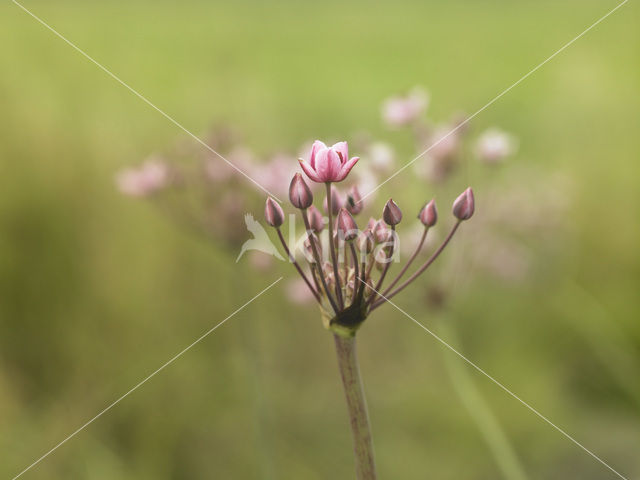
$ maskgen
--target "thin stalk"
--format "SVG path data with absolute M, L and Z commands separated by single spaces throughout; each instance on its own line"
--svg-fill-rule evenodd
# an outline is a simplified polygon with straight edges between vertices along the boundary
M 353 242 L 354 241 L 350 241 L 349 243 L 352 256 L 353 260 L 354 270 L 354 283 L 352 295 L 352 299 L 351 304 L 355 302 L 357 292 L 359 288 L 359 274 L 358 259 Z
M 360 293 L 359 291 L 359 295 L 360 301 L 364 296 L 365 289 L 370 286 L 366 282 L 366 278 L 371 278 L 371 273 L 373 268 L 376 263 L 375 256 L 370 254 L 367 259 L 368 260 L 368 264 L 364 273 L 362 280 L 362 285 Z
M 318 302 L 321 303 L 321 299 L 318 293 L 313 286 L 309 281 L 307 277 L 291 253 L 283 236 L 281 232 L 280 228 L 277 228 L 277 233 L 280 240 L 290 260 L 293 264 L 311 291 Z
M 316 267 L 318 270 L 318 276 L 319 276 L 328 299 L 335 313 L 337 313 L 339 310 L 335 301 L 333 298 L 329 288 L 328 287 L 325 277 L 322 271 L 322 266 L 317 243 L 312 231 L 310 225 L 307 214 L 307 209 L 301 211 L 301 212 L 305 226 L 307 232 L 312 232 L 309 236 L 310 243 L 312 247 L 312 251 L 316 263 Z
M 361 278 L 358 278 L 359 284 L 357 287 L 357 299 L 354 299 L 354 301 L 361 305 L 362 299 L 364 295 L 364 290 L 365 288 L 367 275 L 366 274 L 366 264 L 368 256 L 363 254 L 362 258 L 361 269 Z
M 334 338 L 339 368 L 344 389 L 352 433 L 355 458 L 356 480 L 376 480 L 376 473 L 372 438 L 364 393 L 356 353 L 355 336 L 349 337 L 344 337 L 334 333 Z
M 346 302 L 346 298 L 347 294 L 346 290 L 348 290 L 348 284 L 349 262 L 350 264 L 349 256 L 349 252 L 346 248 L 346 241 L 342 240 L 343 262 L 343 269 L 345 285 L 345 304 Z
M 329 246 L 333 267 L 335 279 L 335 289 L 338 302 L 340 309 L 344 309 L 344 303 L 342 295 L 341 287 L 334 243 L 333 238 L 332 200 L 331 189 L 331 182 L 326 182 L 327 201 L 329 238 Z
M 396 243 L 395 230 L 395 225 L 391 226 L 393 240 L 390 248 L 389 255 L 389 260 L 385 265 L 371 296 L 367 303 L 372 304 L 376 298 L 377 295 L 380 290 L 388 270 L 389 270 L 392 260 L 393 262 L 394 248 Z
M 402 277 L 406 272 L 413 262 L 421 250 L 426 238 L 428 231 L 428 227 L 426 227 L 422 235 L 419 243 L 416 249 L 410 258 L 395 278 L 385 290 L 382 294 L 383 296 L 387 296 L 387 295 Z
M 381 305 L 387 300 L 393 297 L 401 291 L 413 281 L 431 265 L 444 249 L 447 245 L 457 230 L 461 222 L 459 220 L 454 226 L 447 236 L 444 241 L 432 255 L 421 267 L 396 289 L 388 295 L 384 295 L 385 298 L 382 298 L 373 303 L 370 310 L 371 311 Z

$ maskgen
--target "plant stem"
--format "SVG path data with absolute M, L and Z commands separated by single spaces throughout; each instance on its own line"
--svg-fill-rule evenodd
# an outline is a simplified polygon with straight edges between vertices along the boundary
M 337 300 L 340 309 L 344 309 L 344 303 L 343 299 L 338 267 L 334 243 L 333 234 L 332 202 L 331 182 L 326 182 L 327 207 L 328 213 L 329 250 L 331 255 L 333 266 L 335 281 L 335 288 Z
M 301 212 L 305 226 L 307 232 L 311 232 L 309 235 L 309 239 L 312 249 L 312 251 L 319 276 L 328 299 L 335 313 L 338 313 L 339 309 L 335 301 L 332 296 L 331 292 L 327 285 L 325 276 L 322 270 L 322 265 L 317 243 L 310 225 L 307 214 L 307 210 L 306 209 Z M 319 289 L 319 293 L 322 294 L 322 293 Z
M 283 246 L 285 251 L 289 258 L 291 262 L 294 266 L 305 282 L 308 287 L 311 291 L 318 302 L 321 303 L 321 299 L 319 293 L 314 288 L 304 273 L 293 255 L 290 251 L 282 234 L 280 228 L 276 228 L 278 236 Z
M 356 468 L 356 479 L 361 480 L 376 480 L 376 475 L 372 438 L 369 423 L 367 408 L 356 353 L 355 336 L 347 337 L 334 333 L 334 337 L 339 367 L 346 398 L 352 433 Z

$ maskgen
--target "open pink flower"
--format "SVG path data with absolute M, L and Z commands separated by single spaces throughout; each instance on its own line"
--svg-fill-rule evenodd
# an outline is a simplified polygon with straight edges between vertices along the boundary
M 316 140 L 311 149 L 310 158 L 308 162 L 302 159 L 298 159 L 303 170 L 312 181 L 320 183 L 333 182 L 339 182 L 345 179 L 350 171 L 359 159 L 359 157 L 354 157 L 348 160 L 348 147 L 347 142 L 339 142 L 328 148 L 322 141 Z

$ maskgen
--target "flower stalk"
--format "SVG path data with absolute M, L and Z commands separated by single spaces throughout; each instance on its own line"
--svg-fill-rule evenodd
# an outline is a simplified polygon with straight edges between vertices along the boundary
M 332 204 L 334 195 L 332 194 L 330 182 L 326 182 L 327 202 L 329 238 L 328 240 L 331 259 L 333 267 L 335 282 L 335 288 L 337 301 L 341 309 L 344 308 L 344 302 L 342 296 L 342 291 L 336 253 L 335 248 L 333 231 Z
M 373 480 L 377 478 L 374 457 L 373 443 L 365 396 L 356 353 L 356 340 L 355 335 L 349 336 L 343 336 L 334 332 L 334 339 L 338 363 L 348 410 L 353 440 L 353 446 L 355 459 L 356 479 L 361 480 Z

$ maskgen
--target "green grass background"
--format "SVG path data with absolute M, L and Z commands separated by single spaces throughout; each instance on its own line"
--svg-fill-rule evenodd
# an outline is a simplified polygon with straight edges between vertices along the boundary
M 121 197 L 112 184 L 116 170 L 173 145 L 183 133 L 9 1 L 0 5 L 0 476 L 11 478 L 278 276 L 253 273 L 247 264 L 234 264 L 236 254 L 188 237 L 145 203 Z M 345 138 L 362 128 L 405 144 L 407 139 L 385 133 L 379 119 L 379 103 L 386 96 L 421 83 L 432 92 L 431 116 L 444 119 L 453 110 L 475 111 L 617 4 L 611 1 L 473 2 L 87 2 L 23 0 L 29 8 L 197 135 L 219 121 L 236 126 L 255 151 L 293 150 L 310 138 Z M 448 325 L 443 333 L 469 357 L 630 479 L 640 475 L 640 263 L 639 114 L 640 56 L 639 5 L 630 2 L 477 117 L 477 128 L 497 124 L 519 136 L 521 148 L 515 162 L 571 177 L 574 197 L 552 253 L 534 235 L 526 241 L 536 255 L 534 274 L 525 284 L 509 285 L 486 278 L 453 299 L 444 313 L 424 310 L 418 289 L 398 299 L 399 305 L 428 326 Z M 316 479 L 353 477 L 351 444 L 330 335 L 322 329 L 316 309 L 289 306 L 280 284 L 35 467 L 22 478 L 161 479 Z M 617 477 L 485 378 L 473 371 L 395 309 L 385 307 L 361 330 L 360 350 L 381 478 L 565 478 L 600 479 Z M 398 195 L 407 204 L 419 205 L 432 193 L 407 173 L 384 186 L 383 195 Z M 473 414 L 499 429 L 504 437 L 487 441 Z M 456 390 L 462 385 L 476 394 L 469 411 Z M 500 178 L 477 193 L 478 206 Z

